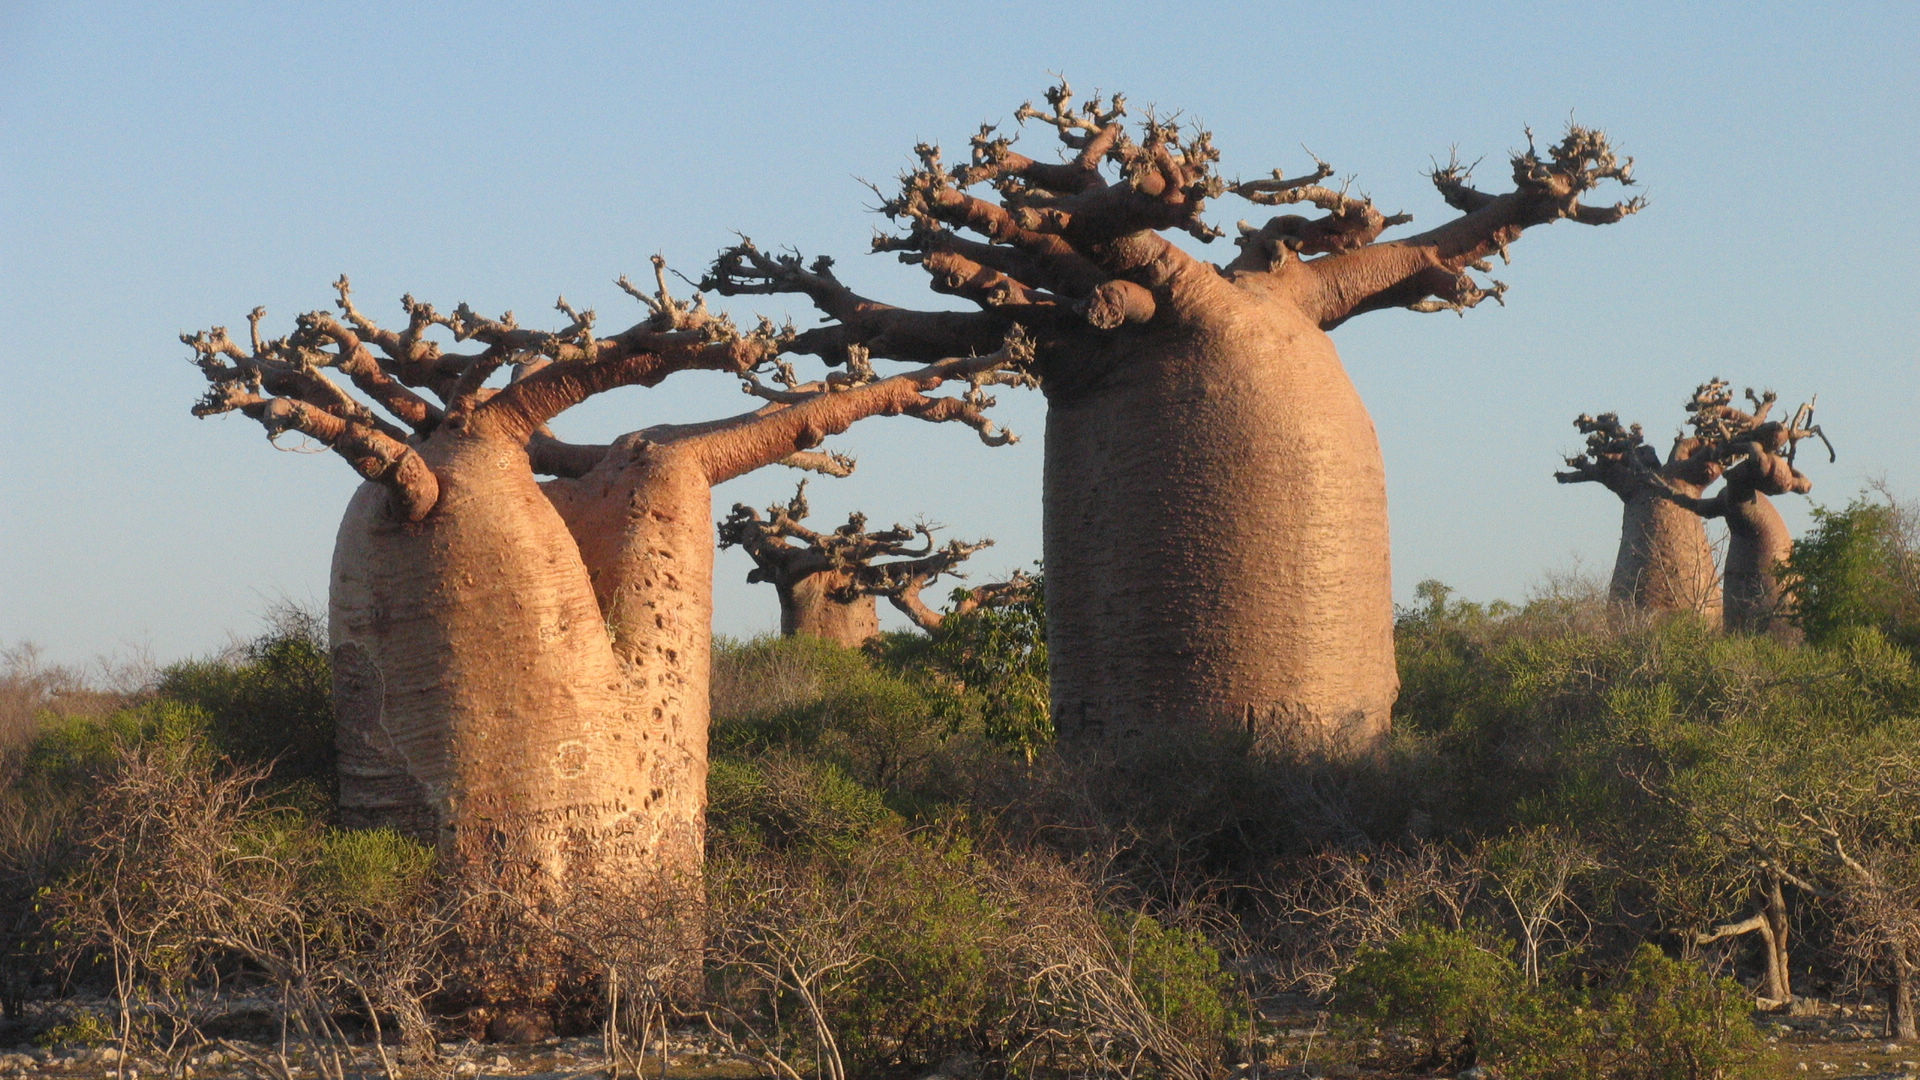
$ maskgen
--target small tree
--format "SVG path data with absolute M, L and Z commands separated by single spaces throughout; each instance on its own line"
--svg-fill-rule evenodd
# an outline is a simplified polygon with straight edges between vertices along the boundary
M 1699 517 L 1658 496 L 1648 479 L 1657 476 L 1676 491 L 1697 497 L 1723 472 L 1723 466 L 1703 452 L 1707 445 L 1697 437 L 1677 437 L 1664 463 L 1656 450 L 1645 444 L 1640 425 L 1623 426 L 1615 412 L 1596 417 L 1583 414 L 1573 422 L 1588 439 L 1583 453 L 1565 459 L 1568 469 L 1554 475 L 1560 484 L 1595 482 L 1613 492 L 1623 503 L 1621 538 L 1609 588 L 1610 601 L 1650 611 L 1696 611 L 1717 621 L 1720 607 L 1719 571 Z
M 718 527 L 721 547 L 740 546 L 757 564 L 747 580 L 773 583 L 780 598 L 782 635 L 810 634 L 848 646 L 857 646 L 879 634 L 875 597 L 885 597 L 924 630 L 934 631 L 946 616 L 926 605 L 920 594 L 943 576 L 962 576 L 953 568 L 993 541 L 964 542 L 956 539 L 937 547 L 933 527 L 924 523 L 869 531 L 865 514 L 853 513 L 845 524 L 829 532 L 818 532 L 801 523 L 810 511 L 803 481 L 792 500 L 768 507 L 764 519 L 754 508 L 738 503 Z M 1012 580 L 962 591 L 950 615 L 1014 601 L 1032 589 L 1031 579 L 1019 574 Z

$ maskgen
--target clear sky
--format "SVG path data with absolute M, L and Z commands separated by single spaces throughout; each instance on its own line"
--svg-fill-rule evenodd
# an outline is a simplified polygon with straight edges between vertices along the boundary
M 1607 129 L 1636 162 L 1651 208 L 1618 226 L 1536 228 L 1514 247 L 1508 304 L 1456 316 L 1373 313 L 1334 333 L 1381 435 L 1390 484 L 1397 596 L 1436 576 L 1476 598 L 1520 597 L 1549 570 L 1611 568 L 1619 505 L 1597 486 L 1557 487 L 1550 473 L 1579 443 L 1572 416 L 1612 409 L 1643 423 L 1663 447 L 1691 387 L 1712 374 L 1800 399 L 1815 392 L 1841 461 L 1807 465 L 1818 500 L 1840 504 L 1873 478 L 1920 495 L 1920 9 L 1903 3 L 1737 4 L 877 4 L 109 4 L 11 0 L 0 15 L 0 645 L 32 639 L 63 661 L 139 646 L 167 662 L 251 632 L 272 602 L 322 603 L 334 526 L 356 479 L 337 457 L 276 452 L 251 420 L 189 416 L 201 383 L 176 335 L 269 308 L 272 333 L 331 299 L 330 282 L 345 271 L 369 314 L 396 319 L 400 293 L 543 321 L 559 293 L 622 327 L 640 314 L 612 283 L 659 251 L 693 277 L 737 229 L 764 244 L 834 255 L 855 287 L 900 303 L 930 304 L 916 271 L 864 252 L 877 219 L 861 177 L 887 184 L 920 139 L 952 146 L 1044 90 L 1052 72 L 1201 120 L 1215 132 L 1227 177 L 1304 170 L 1308 147 L 1417 229 L 1449 213 L 1421 174 L 1456 145 L 1493 188 L 1527 124 L 1554 138 L 1569 117 Z M 908 420 L 869 420 L 842 442 L 862 462 L 854 478 L 811 485 L 818 521 L 859 508 L 883 523 L 923 516 L 1000 545 L 976 558 L 976 580 L 1038 558 L 1041 400 L 1003 392 L 999 415 L 1026 440 L 1003 450 Z M 560 419 L 560 434 L 581 439 L 737 411 L 745 401 L 724 377 L 687 374 L 654 391 L 624 391 Z M 717 564 L 716 629 L 734 635 L 772 630 L 777 607 L 736 551 Z M 714 508 L 785 497 L 795 477 L 770 469 L 720 488 Z M 1260 213 L 1229 197 L 1212 208 L 1219 225 Z M 810 312 L 774 299 L 760 308 L 810 325 Z M 1790 500 L 1789 522 L 1804 525 L 1807 500 Z

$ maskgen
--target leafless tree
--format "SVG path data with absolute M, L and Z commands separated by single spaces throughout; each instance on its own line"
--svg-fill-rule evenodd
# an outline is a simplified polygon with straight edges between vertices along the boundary
M 1513 154 L 1511 191 L 1481 192 L 1457 160 L 1432 172 L 1440 197 L 1460 215 L 1424 232 L 1384 241 L 1383 232 L 1410 220 L 1328 181 L 1334 169 L 1321 161 L 1303 174 L 1232 182 L 1217 174 L 1212 134 L 1153 109 L 1131 128 L 1121 95 L 1080 101 L 1064 82 L 1014 114 L 1059 139 L 1063 161 L 1030 158 L 990 124 L 973 136 L 966 160 L 952 165 L 930 144 L 881 208 L 901 228 L 873 245 L 925 269 L 933 289 L 971 304 L 974 310 L 908 310 L 857 294 L 835 275 L 831 259 L 772 254 L 745 242 L 722 253 L 706 283 L 723 294 L 802 294 L 829 320 L 781 346 L 839 363 L 853 345 L 900 362 L 992 349 L 1011 325 L 1036 339 L 1032 370 L 1048 398 L 1044 532 L 1053 710 L 1064 741 L 1121 740 L 1154 726 L 1309 725 L 1330 745 L 1361 750 L 1379 743 L 1396 693 L 1383 468 L 1374 429 L 1325 332 L 1369 310 L 1463 311 L 1506 289 L 1470 276 L 1530 228 L 1564 219 L 1587 225 L 1611 224 L 1640 209 L 1641 201 L 1587 205 L 1603 182 L 1631 183 L 1631 167 L 1598 131 L 1574 126 L 1558 144 Z M 1219 267 L 1188 254 L 1164 233 L 1209 241 L 1224 234 L 1202 218 L 1207 201 L 1230 193 L 1257 206 L 1313 209 L 1239 227 L 1239 255 Z
M 1649 479 L 1656 475 L 1676 491 L 1696 497 L 1722 473 L 1722 464 L 1703 452 L 1708 443 L 1698 437 L 1677 437 L 1664 463 L 1655 449 L 1646 445 L 1640 425 L 1624 426 L 1614 412 L 1595 417 L 1583 414 L 1574 423 L 1588 439 L 1583 453 L 1565 459 L 1568 468 L 1554 475 L 1561 484 L 1593 482 L 1605 487 L 1623 501 L 1621 538 L 1608 592 L 1611 602 L 1651 611 L 1696 611 L 1718 622 L 1720 611 L 1720 572 L 1700 518 L 1659 497 Z
M 809 511 L 803 480 L 791 501 L 767 507 L 765 518 L 752 507 L 738 503 L 719 526 L 720 545 L 741 547 L 756 563 L 748 581 L 773 583 L 780 598 L 782 634 L 808 634 L 854 647 L 879 633 L 875 599 L 883 596 L 921 628 L 932 631 L 949 615 L 1017 601 L 1031 595 L 1035 583 L 1026 574 L 969 589 L 956 596 L 952 610 L 943 614 L 927 604 L 921 594 L 944 576 L 961 576 L 954 567 L 993 542 L 952 540 L 939 545 L 934 536 L 937 527 L 925 523 L 870 530 L 865 515 L 855 512 L 845 524 L 825 533 L 802 524 Z

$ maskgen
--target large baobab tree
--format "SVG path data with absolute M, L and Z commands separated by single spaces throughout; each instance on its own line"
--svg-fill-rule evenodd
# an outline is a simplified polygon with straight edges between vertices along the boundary
M 977 133 L 967 162 L 951 167 L 928 145 L 882 210 L 902 227 L 873 245 L 925 269 L 935 290 L 971 302 L 975 310 L 920 312 L 859 296 L 833 275 L 831 260 L 769 255 L 746 242 L 722 253 L 706 283 L 722 293 L 802 293 L 829 321 L 797 335 L 788 347 L 836 362 L 852 345 L 903 362 L 992 348 L 1009 325 L 1022 326 L 1037 342 L 1032 369 L 1047 397 L 1044 533 L 1052 702 L 1063 740 L 1117 744 L 1138 732 L 1207 728 L 1296 735 L 1329 748 L 1368 748 L 1385 732 L 1396 691 L 1384 473 L 1374 429 L 1325 332 L 1362 313 L 1387 308 L 1460 312 L 1504 290 L 1469 276 L 1531 227 L 1566 219 L 1593 226 L 1621 220 L 1641 203 L 1586 206 L 1587 193 L 1604 181 L 1630 182 L 1630 162 L 1618 161 L 1601 132 L 1575 127 L 1553 148 L 1514 155 L 1512 191 L 1480 192 L 1457 162 L 1435 170 L 1432 181 L 1459 216 L 1425 232 L 1383 241 L 1384 230 L 1410 220 L 1324 182 L 1332 169 L 1231 183 L 1216 175 L 1212 137 L 1153 114 L 1129 132 L 1121 97 L 1078 104 L 1064 83 L 1015 115 L 1052 130 L 1066 149 L 1060 162 L 1029 158 L 989 125 Z M 1165 234 L 1210 240 L 1222 234 L 1202 219 L 1205 200 L 1230 193 L 1257 205 L 1314 208 L 1239 227 L 1239 254 L 1222 267 L 1191 256 Z
M 1696 497 L 1721 474 L 1722 464 L 1705 452 L 1707 444 L 1696 436 L 1677 437 L 1664 463 L 1655 449 L 1646 445 L 1640 425 L 1623 426 L 1615 413 L 1582 415 L 1574 423 L 1588 439 L 1583 453 L 1565 459 L 1568 469 L 1554 474 L 1560 484 L 1596 482 L 1617 496 L 1623 504 L 1621 537 L 1609 589 L 1612 602 L 1650 611 L 1695 611 L 1717 621 L 1721 611 L 1719 572 L 1700 517 L 1659 496 L 1649 480 L 1656 475 L 1676 492 Z
M 1778 625 L 1783 614 L 1784 592 L 1779 569 L 1792 553 L 1792 537 L 1770 497 L 1811 491 L 1811 481 L 1794 466 L 1796 446 L 1802 438 L 1825 435 L 1811 422 L 1813 403 L 1802 404 L 1788 422 L 1767 420 L 1777 397 L 1771 390 L 1761 395 L 1746 391 L 1752 411 L 1736 409 L 1728 383 L 1716 378 L 1701 386 L 1688 407 L 1696 434 L 1706 445 L 1705 454 L 1724 466 L 1722 489 L 1709 499 L 1684 491 L 1661 477 L 1651 478 L 1655 491 L 1678 506 L 1706 518 L 1724 518 L 1729 533 L 1724 572 L 1724 620 L 1727 630 L 1764 633 Z
M 791 501 L 768 507 L 764 518 L 752 507 L 738 503 L 718 527 L 721 547 L 740 546 L 756 564 L 748 580 L 774 584 L 779 597 L 782 635 L 806 634 L 854 647 L 879 634 L 876 598 L 885 597 L 917 625 L 931 632 L 949 615 L 1019 599 L 1031 585 L 1024 575 L 967 590 L 945 615 L 926 604 L 921 594 L 943 576 L 960 576 L 954 568 L 993 541 L 935 543 L 933 526 L 923 524 L 868 531 L 865 515 L 854 512 L 845 524 L 825 533 L 802 524 L 810 511 L 803 480 Z
M 982 388 L 1022 347 L 936 362 L 882 379 L 859 363 L 830 380 L 802 383 L 776 355 L 783 332 L 766 323 L 745 333 L 698 301 L 675 301 L 656 258 L 657 291 L 620 284 L 648 307 L 648 318 L 616 335 L 596 335 L 593 314 L 559 302 L 569 325 L 545 332 L 459 308 L 449 315 L 408 297 L 404 330 L 381 328 L 355 306 L 344 277 L 338 284 L 338 313 L 308 312 L 286 338 L 264 339 L 258 308 L 246 346 L 217 329 L 185 337 L 211 385 L 196 414 L 243 412 L 276 437 L 295 432 L 337 452 L 367 481 L 352 499 L 337 537 L 330 597 L 343 819 L 352 824 L 392 824 L 437 845 L 450 866 L 540 903 L 587 881 L 697 878 L 703 848 L 712 554 L 710 487 L 771 463 L 823 464 L 811 447 L 865 417 L 886 414 L 969 423 L 991 444 L 1009 439 L 982 414 Z M 613 387 L 654 384 L 686 368 L 733 372 L 765 403 L 746 414 L 699 424 L 648 427 L 602 447 L 561 443 L 546 427 L 562 410 Z M 960 397 L 931 393 L 954 379 L 971 385 Z

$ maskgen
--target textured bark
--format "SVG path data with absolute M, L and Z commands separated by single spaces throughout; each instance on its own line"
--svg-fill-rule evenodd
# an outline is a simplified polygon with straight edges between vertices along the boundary
M 1341 747 L 1362 748 L 1385 734 L 1397 690 L 1384 470 L 1372 422 L 1323 331 L 1260 288 L 1213 283 L 1205 287 L 1208 316 L 1200 325 L 1143 338 L 1110 361 L 1112 375 L 1084 392 L 1050 392 L 1046 439 L 1044 533 L 1052 707 L 1062 740 L 1082 744 L 1117 739 L 1174 724 L 1237 729 Z
M 841 572 L 810 575 L 784 587 L 776 584 L 781 613 L 781 632 L 784 636 L 809 635 L 850 647 L 857 647 L 879 634 L 876 601 L 874 595 L 852 592 L 849 575 Z
M 1581 201 L 1602 181 L 1632 182 L 1600 132 L 1576 127 L 1556 146 L 1514 155 L 1512 192 L 1475 191 L 1457 162 L 1434 172 L 1435 187 L 1460 216 L 1423 233 L 1383 242 L 1381 232 L 1410 219 L 1321 184 L 1333 170 L 1319 161 L 1311 174 L 1230 184 L 1215 175 L 1212 136 L 1151 115 L 1129 131 L 1121 97 L 1078 103 L 1064 82 L 1014 115 L 1058 134 L 1067 161 L 1039 162 L 987 125 L 973 138 L 968 162 L 948 167 L 937 146 L 917 147 L 920 164 L 883 208 L 904 230 L 873 244 L 927 270 L 932 288 L 978 305 L 974 312 L 911 312 L 855 294 L 833 275 L 831 260 L 768 255 L 746 242 L 722 253 L 705 283 L 727 294 L 800 293 L 830 321 L 795 336 L 789 348 L 839 362 L 854 345 L 886 359 L 915 360 L 981 346 L 1014 325 L 1037 341 L 1030 369 L 1047 395 L 1045 555 L 1052 706 L 1067 743 L 1120 749 L 1132 735 L 1211 729 L 1360 753 L 1380 744 L 1396 692 L 1383 468 L 1374 429 L 1325 332 L 1355 315 L 1387 307 L 1460 312 L 1505 290 L 1471 277 L 1529 228 L 1564 219 L 1599 226 L 1639 210 L 1639 200 L 1597 207 Z M 1257 205 L 1319 209 L 1239 226 L 1240 254 L 1224 267 L 1196 261 L 1161 235 L 1174 229 L 1206 241 L 1223 234 L 1200 217 L 1207 200 L 1230 192 Z
M 1720 569 L 1700 518 L 1644 490 L 1623 501 L 1621 538 L 1609 589 L 1611 600 L 1649 611 L 1694 611 L 1717 623 L 1723 617 Z M 1677 488 L 1698 493 L 1699 487 L 1675 484 Z
M 1793 541 L 1784 521 L 1766 494 L 1750 489 L 1735 491 L 1729 479 L 1729 496 L 1723 514 L 1729 531 L 1725 571 L 1725 625 L 1730 630 L 1755 633 L 1768 631 L 1784 613 L 1784 591 L 1778 569 L 1791 556 Z
M 1916 1021 L 1912 972 L 1910 967 L 1901 965 L 1887 985 L 1888 1009 L 1887 1037 L 1902 1042 L 1910 1042 L 1920 1038 L 1920 1025 Z
M 1623 501 L 1621 536 L 1609 589 L 1610 601 L 1648 611 L 1695 611 L 1717 622 L 1721 616 L 1720 571 L 1700 518 L 1661 497 L 1655 484 L 1663 483 L 1674 492 L 1695 497 L 1723 471 L 1700 438 L 1677 438 L 1665 462 L 1644 442 L 1639 425 L 1624 427 L 1613 412 L 1596 417 L 1581 415 L 1574 423 L 1589 438 L 1583 454 L 1565 459 L 1569 469 L 1554 474 L 1560 483 L 1599 482 Z
M 619 671 L 585 571 L 559 517 L 535 484 L 523 448 L 503 440 L 443 431 L 420 448 L 443 489 L 433 511 L 416 523 L 392 515 L 379 487 L 362 487 L 343 521 L 335 553 L 330 626 L 336 665 L 342 818 L 350 826 L 395 825 L 438 847 L 450 867 L 483 867 L 487 878 L 528 896 L 544 895 L 562 883 L 637 877 L 665 869 L 698 870 L 683 859 L 662 860 L 646 792 L 634 782 L 633 765 L 649 751 L 617 691 Z
M 649 839 L 672 865 L 698 867 L 704 847 L 713 545 L 708 535 L 710 486 L 699 461 L 645 442 L 635 447 L 617 446 L 584 478 L 548 481 L 543 487 L 577 544 L 606 623 L 605 635 L 616 663 L 616 685 L 624 713 L 632 718 L 640 764 L 639 795 L 651 811 Z

